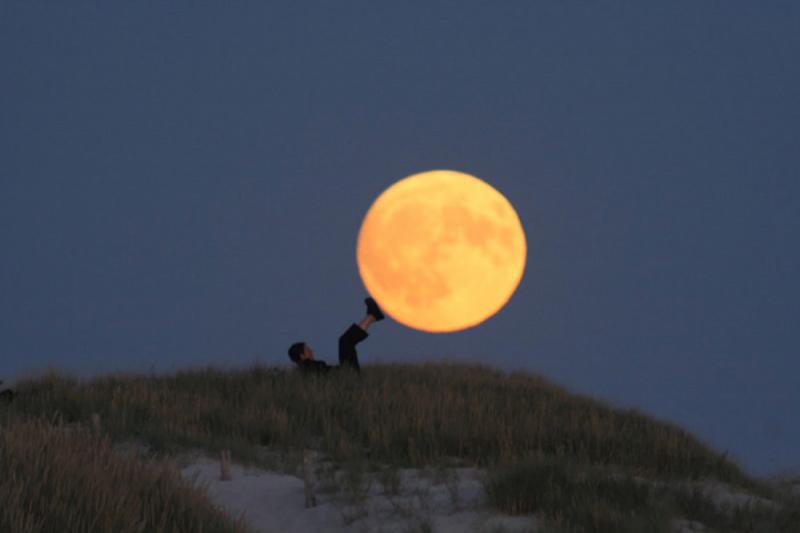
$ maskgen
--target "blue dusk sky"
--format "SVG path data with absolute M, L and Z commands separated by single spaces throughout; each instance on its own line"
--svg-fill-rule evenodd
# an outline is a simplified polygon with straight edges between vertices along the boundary
M 528 264 L 520 286 L 505 308 L 477 328 L 450 334 L 427 334 L 388 320 L 374 326 L 360 350 L 361 361 L 465 361 L 536 372 L 572 390 L 655 415 L 685 427 L 759 475 L 800 467 L 800 174 L 800 5 L 796 2 L 470 2 L 24 2 L 0 2 L 0 379 L 11 380 L 52 366 L 84 376 L 121 371 L 169 371 L 196 366 L 288 365 L 287 345 L 306 339 L 320 357 L 335 362 L 337 335 L 363 315 L 365 291 L 355 261 L 356 236 L 366 209 L 387 186 L 410 174 L 439 167 L 464 171 L 488 181 L 514 204 L 527 234 Z

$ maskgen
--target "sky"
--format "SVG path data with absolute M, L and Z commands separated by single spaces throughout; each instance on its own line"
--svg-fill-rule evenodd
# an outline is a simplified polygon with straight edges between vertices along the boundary
M 52 366 L 81 376 L 130 371 L 169 372 L 193 366 L 288 365 L 288 344 L 305 339 L 320 357 L 335 363 L 337 337 L 364 313 L 365 290 L 358 273 L 354 249 L 360 224 L 373 200 L 393 182 L 420 171 L 443 168 L 468 172 L 492 184 L 515 206 L 529 245 L 525 274 L 515 294 L 501 311 L 478 327 L 446 335 L 415 331 L 389 319 L 373 326 L 359 350 L 361 362 L 459 360 L 539 373 L 571 390 L 646 412 L 684 427 L 758 475 L 800 468 L 800 326 L 800 175 L 800 6 L 795 2 L 356 2 L 9 2 L 0 3 L 0 375 L 6 382 Z

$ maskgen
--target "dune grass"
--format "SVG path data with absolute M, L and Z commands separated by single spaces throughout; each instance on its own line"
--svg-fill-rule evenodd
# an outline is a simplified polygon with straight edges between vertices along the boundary
M 234 520 L 214 508 L 202 490 L 183 479 L 170 461 L 162 459 L 144 461 L 133 454 L 123 455 L 114 452 L 109 439 L 93 435 L 87 428 L 34 419 L 26 421 L 16 421 L 0 429 L 0 531 L 22 533 L 59 531 L 90 532 L 98 531 L 128 533 L 186 531 L 232 533 L 246 531 L 243 522 Z
M 265 445 L 291 450 L 314 446 L 342 460 L 368 453 L 372 459 L 409 466 L 427 466 L 453 457 L 477 465 L 506 464 L 532 457 L 566 458 L 581 463 L 624 466 L 634 472 L 662 477 L 695 478 L 711 477 L 737 485 L 752 486 L 750 478 L 724 455 L 711 450 L 688 432 L 633 410 L 618 410 L 590 398 L 572 394 L 538 377 L 519 373 L 506 374 L 479 366 L 451 364 L 405 365 L 386 364 L 371 366 L 360 376 L 303 377 L 292 371 L 258 366 L 238 371 L 223 371 L 210 368 L 178 372 L 170 376 L 103 376 L 81 384 L 75 379 L 53 374 L 17 385 L 21 398 L 14 410 L 21 416 L 60 413 L 67 422 L 87 420 L 94 411 L 101 415 L 107 431 L 116 439 L 139 437 L 164 450 L 194 445 L 212 449 L 234 446 Z
M 746 474 L 739 466 L 676 425 L 664 423 L 635 410 L 618 409 L 590 397 L 573 394 L 537 376 L 523 373 L 504 373 L 481 365 L 445 364 L 379 364 L 365 367 L 360 377 L 349 373 L 319 377 L 302 376 L 291 370 L 257 365 L 243 370 L 193 369 L 170 375 L 107 375 L 84 382 L 56 373 L 18 382 L 19 398 L 11 408 L 0 408 L 0 424 L 13 424 L 58 416 L 68 423 L 88 424 L 92 413 L 100 413 L 104 430 L 113 441 L 144 440 L 158 451 L 172 453 L 192 446 L 214 452 L 227 447 L 238 461 L 270 466 L 264 449 L 281 451 L 284 458 L 298 457 L 305 448 L 320 450 L 336 461 L 368 460 L 373 466 L 418 467 L 461 464 L 487 467 L 492 474 L 486 488 L 492 503 L 499 509 L 510 513 L 535 512 L 549 516 L 552 527 L 591 531 L 648 525 L 649 530 L 659 531 L 668 516 L 691 514 L 688 506 L 680 507 L 680 498 L 669 508 L 657 504 L 662 498 L 631 481 L 634 477 L 669 481 L 713 479 L 769 497 L 772 490 Z
M 639 533 L 643 531 L 658 533 L 668 531 L 667 513 L 653 505 L 650 487 L 634 480 L 631 476 L 610 476 L 595 467 L 573 467 L 563 461 L 542 459 L 523 462 L 493 470 L 486 484 L 486 490 L 489 501 L 496 507 L 512 514 L 534 513 L 547 518 L 552 528 Z
M 678 517 L 711 526 L 716 531 L 733 533 L 740 532 L 787 533 L 800 532 L 800 505 L 797 498 L 773 494 L 768 503 L 755 499 L 746 503 L 718 505 L 710 493 L 710 489 L 701 483 L 659 483 L 627 473 L 586 464 L 582 465 L 551 459 L 539 459 L 521 462 L 493 469 L 485 485 L 489 502 L 495 507 L 511 514 L 535 514 L 543 518 L 552 531 L 564 532 L 629 533 L 651 532 L 656 533 L 672 531 L 673 518 Z

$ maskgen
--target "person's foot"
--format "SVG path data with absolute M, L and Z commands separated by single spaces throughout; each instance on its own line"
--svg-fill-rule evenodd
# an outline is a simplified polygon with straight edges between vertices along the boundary
M 382 320 L 385 318 L 383 313 L 378 305 L 372 297 L 368 297 L 364 300 L 367 307 L 367 313 L 375 318 L 376 322 Z

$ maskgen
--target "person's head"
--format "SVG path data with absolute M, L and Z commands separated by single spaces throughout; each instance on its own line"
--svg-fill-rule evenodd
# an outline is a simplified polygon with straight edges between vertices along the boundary
M 295 363 L 299 363 L 305 360 L 313 360 L 313 351 L 306 343 L 302 342 L 298 342 L 291 345 L 288 351 L 288 354 L 291 360 Z

